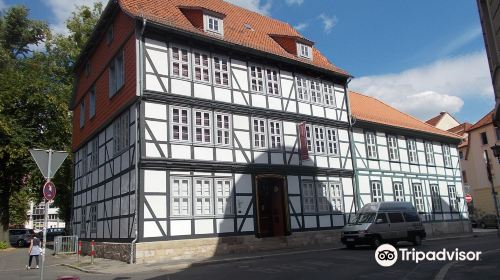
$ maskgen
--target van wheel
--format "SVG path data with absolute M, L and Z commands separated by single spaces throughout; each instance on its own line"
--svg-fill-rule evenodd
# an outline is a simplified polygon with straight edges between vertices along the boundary
M 23 240 L 18 240 L 17 245 L 19 247 L 24 247 L 25 245 L 25 241 Z
M 421 236 L 417 234 L 417 235 L 414 236 L 412 241 L 413 245 L 418 246 L 420 246 L 422 244 L 422 240 Z
M 372 247 L 376 249 L 377 248 L 382 244 L 380 237 L 376 236 L 374 238 L 373 236 L 372 243 Z
M 346 246 L 346 248 L 350 249 L 354 249 L 355 248 L 355 244 L 353 243 L 347 243 Z

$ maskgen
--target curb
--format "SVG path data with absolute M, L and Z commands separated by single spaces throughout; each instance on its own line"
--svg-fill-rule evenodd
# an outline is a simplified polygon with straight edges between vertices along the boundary
M 104 273 L 92 270 L 85 269 L 74 265 L 68 264 L 60 264 L 58 265 L 74 269 L 83 272 L 91 274 L 107 274 L 105 273 Z

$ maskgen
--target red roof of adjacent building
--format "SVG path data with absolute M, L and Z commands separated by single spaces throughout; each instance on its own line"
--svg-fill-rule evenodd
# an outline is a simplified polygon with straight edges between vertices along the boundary
M 482 118 L 468 129 L 467 131 L 470 131 L 484 126 L 493 123 L 493 120 L 494 110 L 493 110 L 488 113 Z
M 233 44 L 258 50 L 264 52 L 304 63 L 335 72 L 342 75 L 350 76 L 345 70 L 339 68 L 334 65 L 313 46 L 313 60 L 301 58 L 289 53 L 276 42 L 270 35 L 279 35 L 289 37 L 301 38 L 306 41 L 309 41 L 291 26 L 287 23 L 268 17 L 221 0 L 118 0 L 120 7 L 129 15 L 136 18 L 144 18 L 151 22 L 188 32 L 194 33 L 198 36 L 202 36 L 223 41 L 227 43 Z M 212 11 L 224 15 L 224 35 L 220 36 L 208 34 L 201 29 L 195 27 L 181 11 L 178 7 L 194 7 Z
M 467 122 L 465 122 L 461 124 L 446 131 L 450 132 L 463 136 L 472 126 L 473 125 Z
M 373 97 L 367 96 L 356 92 L 350 91 L 349 93 L 350 103 L 352 115 L 356 117 L 358 120 L 395 127 L 447 137 L 456 139 L 460 139 L 460 136 L 437 128 L 427 123 L 423 122 L 412 116 L 396 109 Z
M 441 112 L 436 116 L 426 121 L 426 123 L 432 125 L 432 126 L 436 126 L 441 120 L 445 115 L 449 115 L 452 118 L 458 123 L 459 123 L 452 115 L 445 111 Z

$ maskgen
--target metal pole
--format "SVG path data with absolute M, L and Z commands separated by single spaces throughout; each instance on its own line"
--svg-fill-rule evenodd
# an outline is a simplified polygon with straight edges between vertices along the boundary
M 43 280 L 44 278 L 44 264 L 46 252 L 45 253 L 46 245 L 46 238 L 48 223 L 48 208 L 49 204 L 48 200 L 45 200 L 45 208 L 44 221 L 43 238 L 42 249 L 43 253 L 41 258 L 41 262 L 40 279 Z M 47 181 L 50 181 L 51 177 L 51 161 L 53 150 L 49 148 L 48 164 Z

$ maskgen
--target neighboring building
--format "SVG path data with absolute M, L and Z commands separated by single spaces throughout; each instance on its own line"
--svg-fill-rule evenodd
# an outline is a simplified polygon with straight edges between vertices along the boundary
M 500 144 L 500 130 L 494 127 L 493 120 L 494 111 L 491 111 L 471 127 L 468 130 L 469 135 L 467 143 L 466 153 L 462 162 L 462 166 L 464 174 L 464 180 L 470 187 L 470 191 L 473 198 L 472 204 L 477 215 L 490 214 L 496 214 L 491 187 L 491 183 L 488 179 L 485 157 L 489 158 L 493 173 L 493 180 L 496 192 L 500 192 L 500 165 L 498 160 L 494 156 L 491 147 L 496 144 Z
M 200 257 L 237 250 L 254 250 L 339 241 L 339 231 L 331 231 L 345 224 L 344 212 L 353 211 L 353 172 L 349 138 L 349 117 L 346 87 L 349 74 L 333 65 L 305 38 L 289 25 L 220 0 L 192 1 L 144 1 L 121 0 L 110 1 L 75 68 L 77 80 L 72 101 L 73 121 L 74 183 L 73 230 L 83 241 L 96 240 L 98 255 L 129 260 L 130 244 L 135 242 L 136 261 Z
M 500 13 L 498 12 L 500 8 L 500 1 L 496 0 L 477 0 L 477 2 L 483 33 L 483 37 L 485 42 L 485 46 L 488 57 L 489 66 L 495 95 L 496 103 L 494 117 L 497 126 L 500 126 Z
M 354 165 L 356 181 L 358 208 L 367 202 L 388 201 L 411 201 L 420 213 L 422 220 L 433 223 L 425 223 L 427 234 L 450 232 L 470 231 L 462 184 L 457 146 L 461 141 L 460 136 L 436 128 L 398 110 L 374 98 L 350 91 L 349 97 L 352 114 L 355 119 L 353 126 L 354 156 Z M 437 221 L 445 221 L 442 223 L 434 223 Z
M 460 125 L 460 121 L 459 123 L 452 115 L 447 112 L 440 112 L 440 114 L 426 121 L 426 123 L 438 128 L 442 130 L 446 130 L 447 131 Z
M 36 230 L 43 230 L 44 225 L 45 205 L 44 203 L 36 204 L 34 202 L 30 202 L 30 208 L 27 213 L 27 221 L 24 227 Z M 59 214 L 58 213 L 59 209 L 55 207 L 51 207 L 51 203 L 50 202 L 48 212 L 48 228 L 65 228 L 65 222 L 59 218 Z

